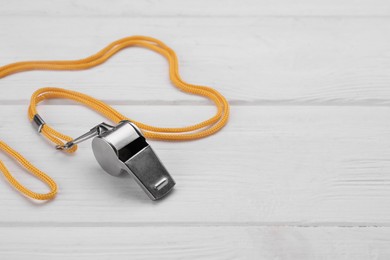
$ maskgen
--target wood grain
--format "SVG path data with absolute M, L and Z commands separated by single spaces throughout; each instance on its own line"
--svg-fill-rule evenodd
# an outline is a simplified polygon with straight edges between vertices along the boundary
M 160 38 L 178 53 L 182 77 L 189 82 L 214 87 L 225 95 L 233 106 L 230 124 L 215 136 L 192 142 L 150 142 L 177 182 L 174 192 L 161 202 L 152 202 L 130 177 L 114 178 L 104 173 L 96 163 L 88 143 L 82 144 L 76 155 L 68 156 L 58 151 L 32 130 L 26 115 L 28 101 L 33 91 L 41 87 L 54 86 L 81 91 L 108 102 L 130 117 L 144 122 L 161 126 L 182 126 L 202 120 L 213 114 L 214 109 L 207 100 L 181 93 L 169 83 L 166 60 L 154 53 L 138 48 L 124 50 L 105 64 L 91 70 L 75 72 L 29 72 L 0 79 L 0 138 L 19 151 L 58 182 L 60 191 L 56 200 L 45 203 L 31 202 L 14 191 L 4 179 L 0 177 L 0 259 L 225 259 L 390 259 L 390 235 L 390 123 L 389 118 L 390 86 L 390 3 L 385 0 L 336 1 L 310 0 L 287 1 L 249 0 L 148 1 L 122 0 L 108 2 L 102 0 L 18 1 L 0 1 L 0 66 L 16 61 L 48 59 L 78 59 L 92 54 L 114 40 L 127 36 L 141 34 Z M 52 101 L 39 108 L 44 119 L 56 128 L 75 137 L 105 120 L 94 113 L 66 101 Z M 0 152 L 0 157 L 21 182 L 39 192 L 46 188 Z
M 334 228 L 330 227 L 316 228 L 274 227 L 166 227 L 154 226 L 152 227 L 101 227 L 79 228 L 72 227 L 20 228 L 0 228 L 0 254 L 7 259 L 25 259 L 27 256 L 31 259 L 127 259 L 252 259 L 308 259 L 353 259 L 357 260 L 376 259 L 388 259 L 390 255 L 390 228 Z
M 45 205 L 31 203 L 16 193 L 2 180 L 0 192 L 0 204 L 11 211 L 0 211 L 0 218 L 4 226 L 10 222 L 16 225 L 27 223 L 50 223 L 75 222 L 84 224 L 93 223 L 167 223 L 252 223 L 264 225 L 271 223 L 297 224 L 309 226 L 346 225 L 380 225 L 387 226 L 390 222 L 388 205 L 390 196 L 389 160 L 390 156 L 390 133 L 389 108 L 341 107 L 318 107 L 233 106 L 231 122 L 223 131 L 209 138 L 192 142 L 175 143 L 150 141 L 178 183 L 174 192 L 162 202 L 152 203 L 131 178 L 114 178 L 104 173 L 96 163 L 88 143 L 82 144 L 76 156 L 67 156 L 54 150 L 44 139 L 37 136 L 23 117 L 26 108 L 22 106 L 3 106 L 3 114 L 13 114 L 16 119 L 5 118 L 2 125 L 3 139 L 56 179 L 60 186 L 60 192 L 56 200 Z M 164 126 L 177 126 L 200 121 L 213 113 L 214 108 L 207 106 L 184 106 L 179 109 L 175 106 L 118 106 L 119 110 L 133 118 L 152 124 Z M 42 106 L 40 113 L 49 124 L 72 136 L 78 136 L 103 120 L 93 113 L 77 106 L 66 105 Z M 8 159 L 4 161 L 25 182 L 38 189 L 42 186 L 28 180 Z M 7 129 L 17 124 L 18 128 Z
M 181 64 L 182 77 L 189 82 L 213 86 L 227 96 L 232 104 L 291 105 L 390 105 L 389 83 L 390 43 L 387 33 L 390 29 L 390 19 L 386 18 L 298 18 L 242 18 L 238 19 L 224 18 L 168 18 L 164 19 L 142 18 L 115 18 L 111 19 L 91 18 L 47 18 L 27 17 L 27 21 L 12 16 L 0 19 L 1 38 L 8 40 L 0 42 L 1 64 L 24 60 L 49 59 L 76 59 L 91 55 L 112 41 L 129 35 L 142 34 L 156 37 L 164 41 L 177 51 Z M 118 104 L 207 104 L 204 100 L 181 93 L 172 87 L 169 81 L 166 61 L 157 54 L 144 49 L 132 48 L 123 51 L 103 65 L 90 70 L 78 72 L 28 72 L 10 76 L 0 81 L 0 101 L 12 104 L 26 103 L 33 91 L 40 87 L 51 86 L 63 87 L 89 93 L 98 98 Z
M 164 17 L 168 16 L 173 17 L 192 16 L 199 17 L 210 16 L 215 17 L 260 16 L 361 16 L 386 16 L 390 14 L 389 3 L 385 0 L 361 0 L 357 1 L 317 0 L 300 0 L 296 1 L 280 0 L 242 0 L 238 1 L 232 0 L 226 0 L 222 2 L 217 0 L 199 0 L 195 1 L 159 0 L 140 1 L 130 0 L 118 0 L 114 2 L 109 2 L 102 0 L 84 0 L 80 1 L 74 0 L 69 1 L 63 0 L 53 2 L 49 0 L 35 0 L 33 5 L 29 0 L 18 0 L 20 1 L 5 2 L 0 4 L 0 15 L 16 16 L 16 15 L 45 17 L 50 16 L 58 17 L 59 16 L 97 16 L 101 17 L 136 16 Z

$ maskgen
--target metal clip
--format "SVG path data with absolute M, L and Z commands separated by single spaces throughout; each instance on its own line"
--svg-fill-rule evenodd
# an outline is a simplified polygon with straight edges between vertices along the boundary
M 111 175 L 118 176 L 125 172 L 133 176 L 138 183 L 152 200 L 160 199 L 170 192 L 174 186 L 175 182 L 145 139 L 139 128 L 129 121 L 122 121 L 116 127 L 103 123 L 95 127 L 85 134 L 57 149 L 69 149 L 74 145 L 94 137 L 92 144 L 92 148 L 96 159 L 102 168 Z
M 103 133 L 108 131 L 114 129 L 114 127 L 110 125 L 103 122 L 103 123 L 100 124 L 91 129 L 90 131 L 71 141 L 63 145 L 58 145 L 57 144 L 56 149 L 61 150 L 66 150 L 72 148 L 73 146 L 92 138 L 98 136 L 102 135 Z

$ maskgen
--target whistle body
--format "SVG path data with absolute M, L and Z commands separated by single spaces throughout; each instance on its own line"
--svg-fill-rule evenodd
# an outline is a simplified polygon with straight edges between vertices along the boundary
M 160 199 L 169 193 L 175 185 L 175 182 L 157 156 L 150 145 L 146 141 L 142 133 L 134 124 L 129 121 L 122 121 L 116 126 L 109 130 L 105 131 L 94 137 L 92 144 L 93 152 L 97 161 L 104 170 L 111 175 L 116 176 L 127 173 L 133 176 L 136 181 L 143 189 L 152 200 L 156 200 Z

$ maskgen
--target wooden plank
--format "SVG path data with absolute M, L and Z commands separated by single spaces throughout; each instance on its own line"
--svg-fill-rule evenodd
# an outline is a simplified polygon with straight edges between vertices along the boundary
M 213 86 L 226 95 L 233 104 L 323 104 L 346 105 L 388 105 L 390 101 L 389 74 L 390 54 L 390 19 L 340 18 L 244 18 L 240 19 L 224 18 L 168 18 L 164 19 L 144 18 L 115 18 L 111 19 L 91 18 L 30 18 L 26 21 L 15 17 L 2 17 L 0 21 L 0 36 L 6 40 L 0 41 L 1 63 L 5 64 L 21 60 L 82 58 L 95 52 L 112 41 L 128 35 L 139 34 L 151 35 L 164 41 L 177 51 L 181 62 L 182 75 L 188 82 Z M 206 104 L 204 100 L 181 93 L 172 87 L 168 78 L 166 61 L 158 55 L 149 51 L 134 48 L 123 51 L 105 64 L 92 70 L 77 72 L 30 72 L 11 76 L 0 80 L 0 99 L 9 103 L 26 103 L 33 91 L 40 87 L 55 86 L 78 90 L 118 104 L 198 104 Z
M 390 255 L 390 228 L 335 228 L 331 227 L 313 228 L 283 227 L 176 227 L 155 226 L 151 227 L 90 227 L 86 228 L 70 227 L 42 227 L 0 228 L 0 257 L 13 260 L 30 258 L 49 259 L 168 259 L 311 259 L 388 259 Z
M 56 151 L 41 138 L 37 137 L 25 119 L 25 106 L 1 106 L 3 116 L 1 126 L 2 138 L 59 182 L 60 192 L 56 200 L 46 204 L 32 203 L 15 193 L 4 180 L 0 178 L 1 223 L 13 223 L 17 225 L 25 223 L 122 223 L 252 223 L 256 224 L 279 223 L 306 225 L 363 225 L 368 224 L 389 225 L 390 179 L 389 174 L 390 134 L 389 107 L 369 108 L 365 107 L 233 106 L 231 122 L 223 131 L 214 136 L 198 141 L 177 143 L 150 141 L 177 182 L 176 190 L 162 202 L 151 202 L 131 178 L 115 178 L 105 174 L 96 163 L 88 144 L 82 144 L 76 156 L 69 156 Z M 134 106 L 118 106 L 123 113 L 135 119 L 162 126 L 179 126 L 200 121 L 213 113 L 214 108 L 207 106 L 157 106 Z M 60 130 L 76 137 L 103 120 L 99 116 L 80 107 L 68 105 L 43 106 L 40 113 L 46 121 Z M 29 180 L 13 163 L 5 159 L 13 172 L 31 187 L 43 190 L 41 185 Z
M 1 3 L 0 15 L 47 16 L 98 16 L 102 17 L 111 16 L 154 16 L 172 16 L 176 17 L 189 16 L 257 16 L 261 15 L 268 16 L 333 16 L 337 15 L 342 16 L 379 16 L 389 15 L 390 10 L 388 1 L 382 0 L 339 1 L 335 0 L 301 0 L 297 1 L 279 0 L 274 1 L 260 0 L 243 0 L 238 2 L 233 0 L 226 0 L 222 3 L 216 0 L 200 0 L 191 2 L 187 1 L 171 0 L 160 1 L 156 0 L 147 1 L 121 0 L 108 4 L 105 0 L 60 1 L 40 0 L 32 2 L 25 0 Z

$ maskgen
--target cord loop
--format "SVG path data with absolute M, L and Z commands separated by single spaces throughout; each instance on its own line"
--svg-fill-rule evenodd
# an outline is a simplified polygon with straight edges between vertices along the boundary
M 2 78 L 18 72 L 36 70 L 82 70 L 94 67 L 105 62 L 116 53 L 125 48 L 132 46 L 138 46 L 147 48 L 156 52 L 164 56 L 169 61 L 169 73 L 171 82 L 179 89 L 187 93 L 205 97 L 209 99 L 216 105 L 217 109 L 215 115 L 208 119 L 197 124 L 184 127 L 177 127 L 171 128 L 151 126 L 128 118 L 107 104 L 92 97 L 78 92 L 57 88 L 43 88 L 38 90 L 32 95 L 28 113 L 29 119 L 37 124 L 42 135 L 52 142 L 57 146 L 61 146 L 74 139 L 57 131 L 44 122 L 40 117 L 38 119 L 37 105 L 41 102 L 47 99 L 56 99 L 63 98 L 72 100 L 95 110 L 112 121 L 118 123 L 123 120 L 127 120 L 131 121 L 143 130 L 145 137 L 155 139 L 177 141 L 199 139 L 214 134 L 226 125 L 229 117 L 229 104 L 225 97 L 213 88 L 189 84 L 182 80 L 179 73 L 179 69 L 178 60 L 175 52 L 162 42 L 154 38 L 143 36 L 132 36 L 115 41 L 95 54 L 86 58 L 77 60 L 45 61 L 32 61 L 18 62 L 0 67 L 0 78 Z M 0 161 L 0 169 L 13 186 L 22 193 L 34 199 L 52 199 L 57 191 L 57 187 L 53 180 L 30 164 L 20 155 L 3 143 L 0 143 L 0 147 L 16 159 L 36 176 L 49 185 L 51 192 L 47 194 L 38 194 L 31 191 L 23 186 L 13 178 L 3 164 Z M 78 149 L 76 145 L 71 148 L 64 151 L 72 153 Z
M 43 172 L 38 169 L 24 158 L 23 156 L 14 150 L 6 144 L 0 140 L 0 150 L 4 151 L 8 155 L 13 158 L 17 161 L 27 170 L 43 182 L 50 188 L 50 192 L 43 194 L 34 192 L 27 188 L 14 178 L 9 171 L 2 161 L 0 161 L 0 170 L 4 175 L 7 180 L 13 187 L 26 196 L 38 200 L 48 200 L 53 199 L 56 195 L 58 189 L 57 185 L 54 180 L 47 175 Z

